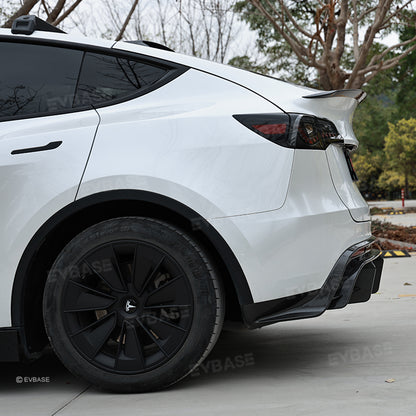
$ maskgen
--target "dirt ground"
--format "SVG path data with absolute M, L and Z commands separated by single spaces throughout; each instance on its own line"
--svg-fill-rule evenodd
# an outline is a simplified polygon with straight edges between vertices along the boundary
M 409 227 L 401 226 L 392 224 L 388 222 L 384 221 L 372 220 L 372 232 L 375 237 L 389 239 L 412 244 L 416 244 L 416 226 Z M 399 249 L 403 249 L 404 247 L 395 246 L 395 245 L 389 242 L 378 242 L 383 250 Z M 410 246 L 408 251 L 412 250 Z

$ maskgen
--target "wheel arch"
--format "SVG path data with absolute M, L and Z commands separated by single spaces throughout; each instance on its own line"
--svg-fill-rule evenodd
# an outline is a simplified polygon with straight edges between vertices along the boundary
M 13 327 L 19 327 L 23 355 L 30 358 L 45 346 L 46 338 L 43 325 L 42 306 L 43 290 L 48 271 L 61 250 L 73 237 L 88 227 L 101 221 L 119 216 L 137 215 L 153 217 L 171 222 L 189 232 L 206 248 L 216 264 L 225 285 L 228 305 L 227 309 L 228 319 L 242 320 L 240 306 L 254 302 L 252 295 L 243 271 L 238 261 L 227 243 L 213 226 L 196 212 L 187 206 L 171 198 L 147 191 L 129 190 L 117 190 L 97 193 L 78 200 L 60 210 L 43 224 L 33 237 L 26 248 L 17 269 L 13 286 L 11 314 Z

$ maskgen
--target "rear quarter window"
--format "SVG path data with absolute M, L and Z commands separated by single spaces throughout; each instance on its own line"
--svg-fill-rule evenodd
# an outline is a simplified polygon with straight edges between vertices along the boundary
M 132 59 L 96 53 L 87 52 L 84 57 L 74 104 L 77 107 L 101 105 L 116 100 L 120 100 L 134 95 L 143 92 L 168 74 L 169 69 L 165 67 L 153 65 Z

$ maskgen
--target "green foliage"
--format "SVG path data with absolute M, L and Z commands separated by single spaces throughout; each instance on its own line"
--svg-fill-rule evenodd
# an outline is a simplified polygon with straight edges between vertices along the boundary
M 242 56 L 238 56 L 234 57 L 228 61 L 228 65 L 230 65 L 246 70 L 266 75 L 270 73 L 270 70 L 267 64 L 259 64 L 257 63 L 246 55 Z
M 382 42 L 384 37 L 394 32 L 403 31 L 402 35 L 410 39 L 414 32 L 414 21 L 411 2 L 400 0 L 384 3 L 378 0 L 360 2 L 333 0 L 297 0 L 265 0 L 236 1 L 234 9 L 257 35 L 257 47 L 267 57 L 270 70 L 282 78 L 293 82 L 328 90 L 344 88 L 360 88 L 381 73 L 397 66 L 403 53 L 412 47 L 406 43 L 400 47 L 396 45 L 391 48 Z M 375 32 L 368 36 L 370 28 Z
M 396 124 L 389 123 L 389 132 L 385 139 L 385 144 L 384 149 L 387 167 L 380 176 L 378 181 L 380 186 L 390 189 L 401 187 L 410 188 L 416 188 L 416 119 L 412 118 L 408 120 L 404 119 L 399 120 Z
M 381 94 L 377 96 L 369 94 L 364 102 L 357 108 L 353 123 L 355 133 L 360 143 L 360 154 L 372 153 L 373 152 L 377 153 L 383 150 L 384 138 L 388 132 L 388 122 L 393 120 L 395 115 L 395 107 L 392 94 Z
M 249 25 L 250 29 L 257 32 L 257 47 L 267 58 L 267 62 L 263 67 L 263 69 L 267 68 L 267 74 L 274 74 L 279 73 L 279 78 L 296 83 L 311 87 L 318 88 L 318 81 L 316 71 L 312 69 L 298 60 L 291 49 L 281 35 L 274 30 L 269 21 L 255 11 L 254 6 L 246 1 L 238 1 L 235 6 L 235 11 L 239 13 L 242 20 L 246 21 Z M 319 1 L 289 1 L 288 4 L 290 9 L 295 17 L 306 25 L 310 25 L 314 18 Z M 305 40 L 305 46 L 308 46 Z
M 398 84 L 397 101 L 397 111 L 401 118 L 409 118 L 416 117 L 416 54 L 413 50 L 400 64 L 397 71 Z M 410 26 L 406 26 L 400 30 L 400 40 L 405 41 L 412 38 L 416 33 L 415 27 Z
M 364 196 L 376 196 L 383 192 L 379 186 L 378 179 L 383 170 L 384 160 L 383 151 L 371 152 L 367 150 L 353 155 L 352 159 L 355 170 L 359 179 L 357 185 Z

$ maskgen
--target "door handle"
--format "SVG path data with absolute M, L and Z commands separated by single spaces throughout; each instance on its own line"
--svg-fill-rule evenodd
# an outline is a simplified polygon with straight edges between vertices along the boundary
M 27 148 L 13 150 L 11 153 L 13 155 L 27 153 L 43 151 L 52 150 L 58 148 L 62 143 L 62 141 L 53 141 L 55 142 L 51 142 L 44 146 Z

